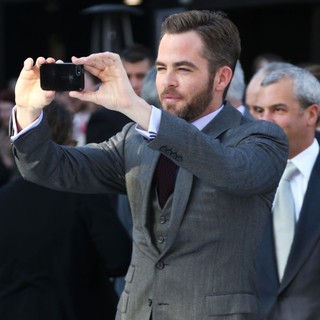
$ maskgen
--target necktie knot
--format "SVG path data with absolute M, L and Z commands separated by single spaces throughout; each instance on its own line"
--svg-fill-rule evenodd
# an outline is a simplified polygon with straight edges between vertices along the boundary
M 281 179 L 283 180 L 290 181 L 293 177 L 294 175 L 298 173 L 298 169 L 294 164 L 293 162 L 288 162 L 284 171 Z

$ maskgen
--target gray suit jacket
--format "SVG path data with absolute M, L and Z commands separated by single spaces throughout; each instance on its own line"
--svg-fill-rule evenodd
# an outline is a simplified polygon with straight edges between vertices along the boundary
M 152 311 L 153 320 L 192 320 L 261 319 L 259 302 L 257 296 L 254 259 L 266 218 L 270 211 L 275 191 L 285 166 L 288 154 L 287 139 L 282 130 L 273 123 L 262 121 L 252 121 L 244 117 L 228 103 L 219 114 L 201 131 L 179 118 L 163 111 L 159 130 L 155 139 L 147 141 L 136 131 L 134 124 L 129 124 L 119 133 L 107 142 L 74 148 L 58 146 L 49 140 L 48 127 L 44 121 L 37 127 L 15 141 L 13 146 L 18 165 L 25 178 L 52 188 L 86 193 L 111 192 L 127 192 L 133 217 L 133 249 L 132 260 L 126 278 L 126 286 L 119 303 L 117 319 L 128 320 L 148 320 Z M 150 221 L 151 196 L 153 188 L 153 174 L 161 151 L 177 163 L 179 167 L 172 203 L 170 219 L 161 223 L 168 223 L 163 250 L 159 252 L 152 240 Z

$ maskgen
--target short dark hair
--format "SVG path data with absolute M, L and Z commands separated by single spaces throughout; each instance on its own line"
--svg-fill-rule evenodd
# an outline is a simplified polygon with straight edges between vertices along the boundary
M 53 141 L 59 144 L 64 145 L 68 145 L 72 144 L 73 116 L 71 112 L 67 107 L 67 106 L 60 102 L 53 100 L 50 104 L 44 107 L 44 111 L 50 128 L 51 128 L 51 137 Z
M 198 10 L 193 10 L 171 15 L 165 19 L 162 25 L 160 39 L 166 34 L 175 34 L 184 33 L 190 31 L 194 31 L 199 34 L 204 44 L 203 55 L 208 61 L 209 65 L 209 72 L 214 73 L 220 67 L 227 65 L 233 70 L 234 70 L 236 63 L 240 56 L 241 50 L 241 43 L 238 29 L 230 19 L 228 19 L 226 14 L 220 11 Z
M 146 59 L 150 61 L 150 65 L 154 63 L 154 58 L 152 53 L 149 47 L 139 43 L 135 43 L 125 48 L 120 54 L 121 59 L 128 62 L 132 63 L 136 63 Z

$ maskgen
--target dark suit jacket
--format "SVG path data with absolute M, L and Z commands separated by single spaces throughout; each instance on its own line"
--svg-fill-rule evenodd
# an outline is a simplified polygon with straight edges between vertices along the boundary
M 320 144 L 320 131 L 318 130 L 316 130 L 315 134 L 315 138 L 316 138 L 319 144 Z
M 0 189 L 0 320 L 114 320 L 118 298 L 108 277 L 122 275 L 127 271 L 131 249 L 131 242 L 127 236 L 125 231 L 116 217 L 107 195 L 82 195 L 51 190 L 18 178 Z
M 279 285 L 273 239 L 272 216 L 270 215 L 258 254 L 257 263 L 257 269 L 259 282 L 261 301 L 267 315 L 268 320 L 320 320 L 320 227 L 320 213 L 319 206 L 320 184 L 320 156 L 319 154 L 311 174 L 300 215 L 296 228 L 295 234 L 286 269 L 281 283 Z
M 100 107 L 93 113 L 89 119 L 87 126 L 86 136 L 86 140 L 88 143 L 95 142 L 101 142 L 108 139 L 122 129 L 124 125 L 132 120 L 119 112 L 107 109 L 103 107 Z
M 0 188 L 3 184 L 4 186 L 10 179 L 12 175 L 13 169 L 8 169 L 3 162 L 0 154 Z
M 254 120 L 255 119 L 251 113 L 250 114 L 249 108 L 245 105 L 243 106 L 245 107 L 243 115 L 249 118 L 250 119 Z
M 187 320 L 231 320 L 259 320 L 261 311 L 257 296 L 254 263 L 256 248 L 260 240 L 266 218 L 270 211 L 275 191 L 285 166 L 288 155 L 287 139 L 282 129 L 270 122 L 249 120 L 228 103 L 215 118 L 201 131 L 184 120 L 163 111 L 157 136 L 150 142 L 137 132 L 134 124 L 127 124 L 122 131 L 107 142 L 86 147 L 67 148 L 51 143 L 45 119 L 35 128 L 20 137 L 13 144 L 14 153 L 18 162 L 18 166 L 25 177 L 39 184 L 45 184 L 58 189 L 81 192 L 127 192 L 133 219 L 133 250 L 131 263 L 126 276 L 126 285 L 119 301 L 117 319 L 126 320 L 149 320 L 151 312 L 156 320 L 180 319 Z M 152 213 L 158 208 L 155 204 L 153 176 L 160 154 L 164 153 L 179 166 L 174 192 L 162 219 L 152 219 Z M 152 239 L 161 239 L 161 251 Z

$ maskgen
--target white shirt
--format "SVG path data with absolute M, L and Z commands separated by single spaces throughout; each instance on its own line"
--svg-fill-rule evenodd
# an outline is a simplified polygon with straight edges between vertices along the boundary
M 38 125 L 41 121 L 43 117 L 43 110 L 41 110 L 41 114 L 40 115 L 35 121 L 25 128 L 19 132 L 18 131 L 16 121 L 16 106 L 15 106 L 12 111 L 12 118 L 13 132 L 14 134 L 10 137 L 11 141 L 15 141 L 17 139 L 23 134 L 27 132 Z
M 241 105 L 237 107 L 237 109 L 240 113 L 241 111 L 241 114 L 244 114 L 246 109 L 247 108 L 243 105 Z
M 297 174 L 291 179 L 290 183 L 294 197 L 296 217 L 296 221 L 298 221 L 304 198 L 312 170 L 319 152 L 319 145 L 316 139 L 314 139 L 313 143 L 306 149 L 293 158 L 287 161 L 289 162 L 292 161 L 299 171 L 299 174 Z

